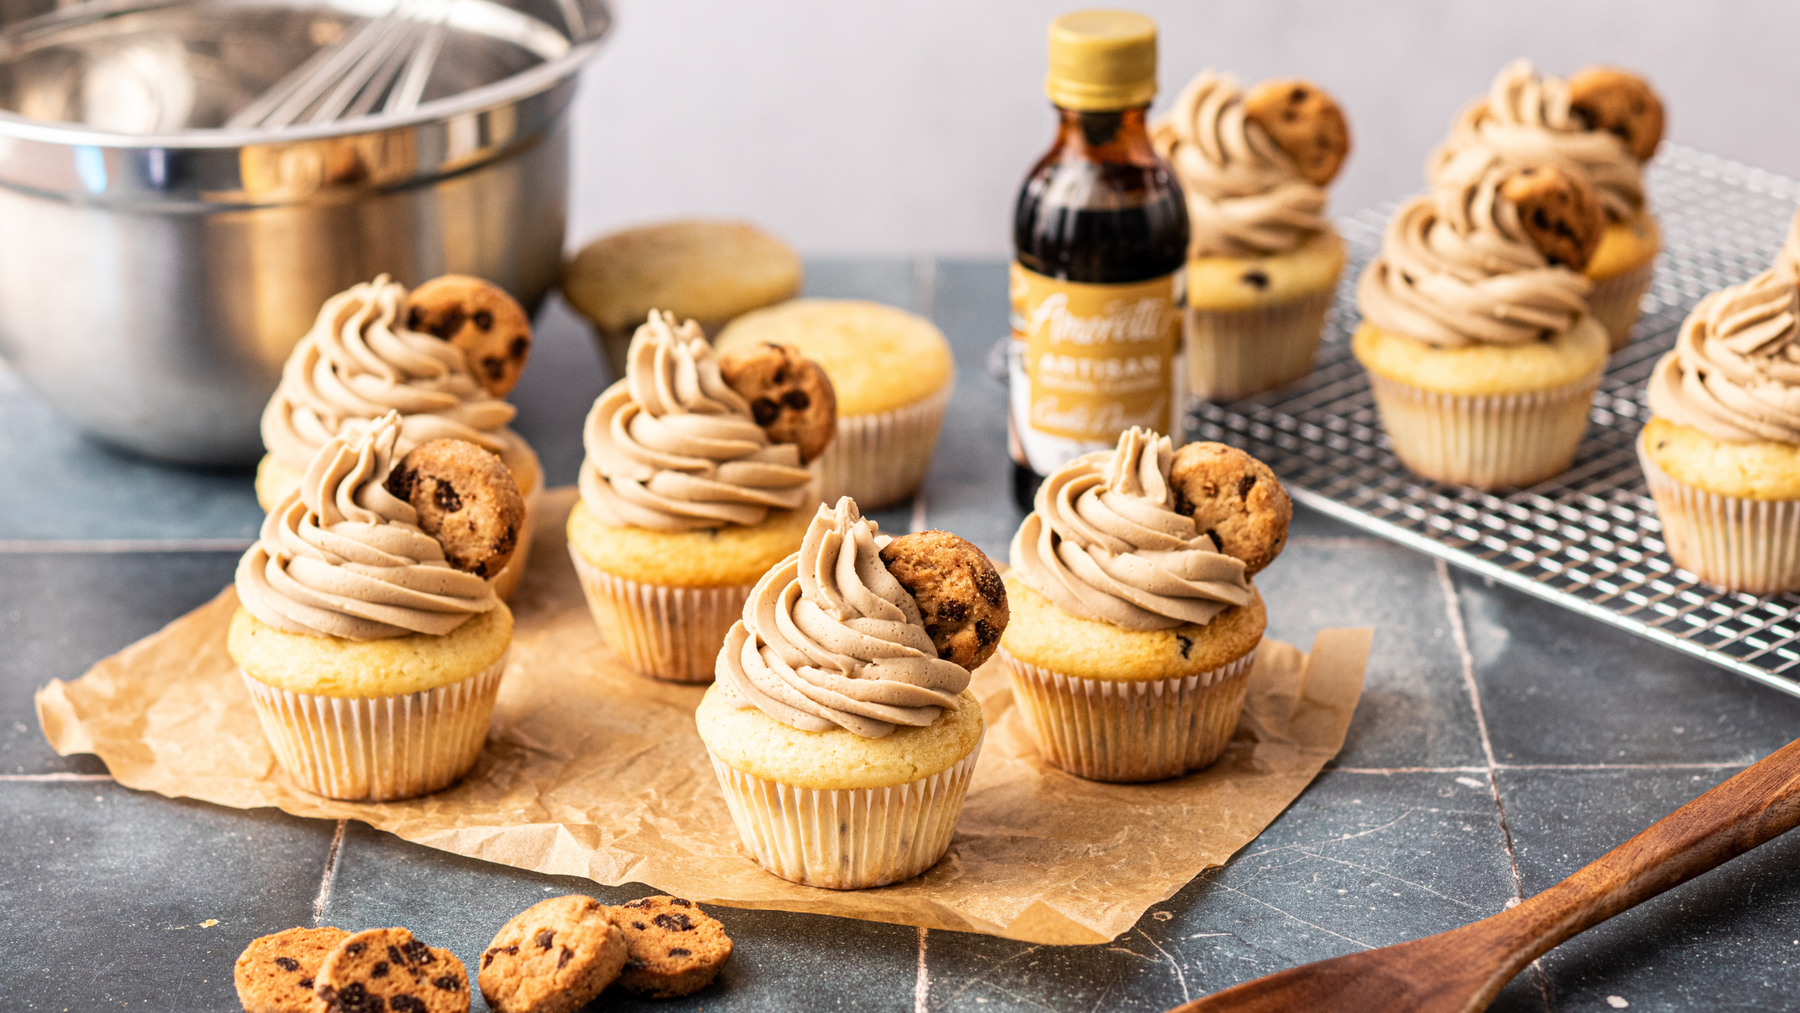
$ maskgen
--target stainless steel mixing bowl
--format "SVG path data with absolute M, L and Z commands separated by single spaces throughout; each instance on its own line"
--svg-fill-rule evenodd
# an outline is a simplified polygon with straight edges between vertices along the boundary
M 0 355 L 52 405 L 103 440 L 152 457 L 203 464 L 249 463 L 262 453 L 257 421 L 286 357 L 329 295 L 385 272 L 410 285 L 449 271 L 492 278 L 534 310 L 559 273 L 568 190 L 568 110 L 578 70 L 611 25 L 606 0 L 443 0 L 449 30 L 422 102 L 414 111 L 270 131 L 220 129 L 220 124 L 318 49 L 394 6 L 396 0 L 209 0 L 85 2 L 18 19 L 21 6 L 45 0 L 4 0 L 8 25 L 0 34 Z

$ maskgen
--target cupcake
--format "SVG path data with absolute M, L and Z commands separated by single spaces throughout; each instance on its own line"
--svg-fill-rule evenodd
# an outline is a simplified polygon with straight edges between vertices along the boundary
M 950 347 L 940 329 L 924 318 L 884 304 L 846 300 L 802 299 L 750 313 L 729 325 L 717 340 L 721 353 L 732 353 L 766 342 L 788 343 L 823 366 L 837 394 L 838 423 L 834 442 L 813 465 L 826 503 L 848 495 L 867 509 L 878 509 L 910 498 L 924 482 L 955 380 L 955 365 Z
M 710 338 L 716 336 L 729 320 L 749 311 L 795 297 L 800 291 L 804 272 L 800 258 L 789 246 L 746 222 L 687 220 L 643 226 L 608 235 L 589 243 L 564 266 L 562 285 L 567 302 L 593 324 L 614 377 L 624 376 L 627 350 L 635 329 L 655 307 L 684 319 L 695 319 Z
M 1136 427 L 1122 434 L 1114 451 L 1082 455 L 1047 478 L 1011 544 L 1011 567 L 1005 579 L 1013 617 L 999 645 L 1019 706 L 1047 762 L 1085 779 L 1115 782 L 1143 782 L 1177 777 L 1212 764 L 1227 746 L 1241 713 L 1253 660 L 1266 624 L 1264 605 L 1249 577 L 1272 561 L 1285 544 L 1292 504 L 1270 469 L 1244 452 L 1216 443 L 1194 443 L 1174 451 L 1170 439 Z
M 317 794 L 344 800 L 392 800 L 424 794 L 452 784 L 470 768 L 482 747 L 512 635 L 513 618 L 488 581 L 471 569 L 503 567 L 525 509 L 510 475 L 488 451 L 457 440 L 432 441 L 399 458 L 403 419 L 391 411 L 355 433 L 328 438 L 310 463 L 299 486 L 265 518 L 259 541 L 241 559 L 234 579 L 240 603 L 228 630 L 228 653 L 239 667 L 266 736 L 281 766 L 298 785 Z M 450 534 L 429 534 L 412 502 L 452 499 L 462 501 Z M 458 547 L 457 559 L 446 556 L 445 541 Z
M 1664 114 L 1661 100 L 1642 77 L 1616 68 L 1592 65 L 1567 80 L 1539 76 L 1526 59 L 1508 64 L 1494 80 L 1486 97 L 1473 103 L 1460 114 L 1447 141 L 1433 154 L 1426 173 L 1433 185 L 1465 151 L 1484 148 L 1514 166 L 1551 165 L 1582 176 L 1594 188 L 1604 210 L 1606 225 L 1598 246 L 1582 270 L 1593 283 L 1587 298 L 1594 318 L 1607 330 L 1612 351 L 1626 345 L 1651 279 L 1654 258 L 1660 247 L 1660 232 L 1646 201 L 1642 167 L 1656 151 L 1663 134 Z
M 1638 452 L 1662 524 L 1665 546 L 1676 564 L 1708 582 L 1755 595 L 1800 590 L 1800 293 L 1791 279 L 1774 270 L 1703 298 L 1683 323 L 1676 347 L 1658 361 L 1647 388 L 1653 416 L 1639 435 Z
M 510 598 L 524 575 L 532 530 L 530 512 L 538 497 L 543 475 L 533 449 L 508 426 L 517 410 L 500 398 L 513 388 L 530 352 L 531 332 L 528 316 L 504 290 L 479 279 L 452 275 L 436 279 L 410 292 L 384 275 L 332 297 L 289 356 L 279 384 L 262 417 L 261 430 L 267 452 L 256 472 L 256 494 L 265 511 L 271 511 L 295 490 L 318 450 L 333 438 L 359 433 L 390 410 L 400 415 L 399 455 L 433 439 L 452 438 L 475 444 L 498 456 L 512 473 L 529 511 L 507 568 L 493 578 L 501 598 Z
M 580 497 L 568 520 L 569 548 L 600 633 L 624 662 L 650 677 L 691 682 L 710 682 L 718 648 L 758 578 L 799 547 L 818 499 L 811 473 L 803 465 L 830 440 L 835 412 L 823 372 L 788 348 L 761 346 L 737 363 L 742 392 L 728 383 L 712 347 L 694 320 L 677 327 L 672 315 L 654 310 L 632 340 L 625 376 L 598 397 L 584 424 L 585 458 L 579 474 Z M 806 389 L 816 392 L 801 409 L 789 392 Z M 753 404 L 761 400 L 773 405 L 753 415 Z
M 1290 79 L 1264 82 L 1245 94 L 1231 76 L 1204 71 L 1182 91 L 1168 117 L 1155 126 L 1151 141 L 1179 177 L 1187 204 L 1190 232 L 1184 328 L 1190 391 L 1200 398 L 1232 401 L 1284 385 L 1309 373 L 1345 259 L 1344 247 L 1326 215 L 1325 185 L 1336 176 L 1351 146 L 1345 117 L 1333 99 L 1311 82 Z
M 717 654 L 717 678 L 696 711 L 696 722 L 745 848 L 767 871 L 794 882 L 835 889 L 857 889 L 897 882 L 923 873 L 947 852 L 985 732 L 981 710 L 969 687 L 971 671 L 990 656 L 1007 625 L 1008 605 L 1000 577 L 981 551 L 955 535 L 933 530 L 889 540 L 847 497 L 817 509 L 799 551 L 763 575 Z
M 1364 272 L 1356 292 L 1364 320 L 1351 341 L 1354 354 L 1368 371 L 1382 422 L 1402 463 L 1423 478 L 1489 489 L 1532 484 L 1566 470 L 1578 447 L 1608 351 L 1606 332 L 1588 312 L 1585 297 L 1592 283 L 1580 273 L 1599 240 L 1603 222 L 1593 191 L 1581 177 L 1552 166 L 1514 168 L 1474 149 L 1439 175 L 1437 190 L 1405 202 L 1387 226 L 1381 253 Z

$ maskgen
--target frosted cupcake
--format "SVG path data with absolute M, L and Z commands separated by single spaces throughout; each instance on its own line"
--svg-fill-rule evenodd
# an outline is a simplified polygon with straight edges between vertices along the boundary
M 948 851 L 985 731 L 980 707 L 968 689 L 972 669 L 987 659 L 1007 625 L 1007 601 L 999 576 L 977 548 L 945 532 L 924 532 L 890 540 L 845 497 L 832 508 L 820 507 L 799 550 L 762 577 L 717 655 L 717 678 L 695 716 L 744 847 L 769 872 L 794 882 L 836 889 L 856 889 L 898 882 L 926 871 Z
M 450 440 L 415 449 L 397 468 L 401 420 L 391 412 L 354 435 L 329 438 L 315 455 L 296 490 L 265 518 L 259 541 L 241 559 L 234 582 L 241 605 L 229 626 L 228 651 L 242 673 L 263 729 L 283 769 L 302 788 L 332 798 L 369 801 L 412 797 L 446 787 L 467 772 L 481 750 L 512 634 L 512 616 L 485 579 L 450 565 L 441 542 L 421 529 L 415 507 L 389 488 L 397 471 L 410 477 L 408 493 L 433 498 L 446 485 L 465 500 L 487 543 L 504 541 L 524 510 L 510 477 L 487 452 Z
M 1228 744 L 1241 712 L 1253 660 L 1266 624 L 1264 606 L 1249 577 L 1273 560 L 1284 545 L 1292 506 L 1272 471 L 1249 455 L 1217 443 L 1192 443 L 1175 452 L 1168 439 L 1143 428 L 1124 432 L 1114 451 L 1085 454 L 1046 479 L 1011 545 L 1011 568 L 1005 579 L 1013 614 L 999 650 L 1012 678 L 1014 694 L 1047 762 L 1084 778 L 1120 783 L 1178 777 L 1214 762 Z
M 1642 77 L 1602 65 L 1585 68 L 1567 81 L 1537 74 L 1528 60 L 1518 60 L 1506 66 L 1494 80 L 1487 95 L 1461 112 L 1447 141 L 1432 155 L 1426 174 L 1434 186 L 1462 154 L 1473 148 L 1487 149 L 1513 166 L 1551 165 L 1582 176 L 1598 194 L 1607 222 L 1597 248 L 1582 270 L 1593 283 L 1587 297 L 1593 316 L 1607 330 L 1612 351 L 1626 345 L 1651 279 L 1654 258 L 1660 247 L 1660 232 L 1646 200 L 1642 169 L 1660 144 L 1664 126 L 1663 103 Z
M 1233 77 L 1206 70 L 1183 89 L 1168 117 L 1154 127 L 1152 142 L 1178 175 L 1186 198 L 1190 231 L 1184 346 L 1193 394 L 1221 402 L 1246 397 L 1291 382 L 1310 371 L 1345 258 L 1344 247 L 1326 215 L 1325 185 L 1336 176 L 1351 146 L 1345 118 L 1334 100 L 1315 85 L 1301 80 L 1270 80 L 1244 94 Z
M 255 476 L 258 501 L 268 512 L 295 490 L 316 452 L 334 437 L 354 435 L 391 410 L 400 415 L 399 455 L 429 440 L 448 438 L 467 441 L 496 454 L 511 472 L 530 510 L 538 498 L 542 472 L 532 447 L 508 427 L 517 410 L 500 398 L 515 384 L 529 354 L 531 337 L 528 318 L 503 290 L 481 280 L 454 275 L 434 280 L 412 292 L 384 275 L 330 298 L 288 358 L 281 380 L 261 419 L 261 431 L 267 451 Z M 532 530 L 529 516 L 508 567 L 492 577 L 501 598 L 509 598 L 524 575 Z
M 1640 434 L 1637 450 L 1662 523 L 1665 546 L 1676 564 L 1709 582 L 1755 595 L 1800 590 L 1800 294 L 1792 280 L 1773 270 L 1702 299 L 1683 323 L 1676 347 L 1658 362 L 1647 389 L 1653 416 Z
M 672 316 L 654 311 L 631 341 L 625 376 L 602 393 L 588 415 L 584 430 L 585 458 L 579 473 L 580 498 L 568 520 L 569 548 L 599 631 L 620 658 L 642 674 L 679 681 L 710 682 L 718 649 L 758 577 L 799 547 L 818 496 L 800 446 L 774 440 L 752 413 L 751 400 L 727 384 L 711 345 L 693 320 L 677 327 Z M 829 401 L 810 400 L 805 410 L 772 411 L 768 422 L 828 440 L 834 421 Z M 793 360 L 792 350 L 774 349 L 771 354 Z M 760 371 L 751 371 L 755 383 L 768 380 Z
M 1441 174 L 1437 190 L 1404 203 L 1388 225 L 1381 252 L 1359 280 L 1357 295 L 1364 319 L 1352 341 L 1353 352 L 1368 371 L 1382 422 L 1402 463 L 1424 478 L 1485 489 L 1529 485 L 1565 471 L 1577 450 L 1608 351 L 1606 333 L 1586 310 L 1590 281 L 1580 273 L 1598 241 L 1603 222 L 1593 192 L 1580 177 L 1551 166 L 1512 168 L 1475 149 Z

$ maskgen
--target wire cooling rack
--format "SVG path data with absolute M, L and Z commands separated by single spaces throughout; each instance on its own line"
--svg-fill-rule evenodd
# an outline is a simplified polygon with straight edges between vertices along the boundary
M 1633 441 L 1649 415 L 1643 389 L 1654 362 L 1671 347 L 1684 315 L 1707 293 L 1747 279 L 1770 266 L 1795 210 L 1796 182 L 1685 147 L 1668 145 L 1647 171 L 1651 204 L 1663 229 L 1664 245 L 1632 344 L 1613 356 L 1597 394 L 1587 435 L 1571 468 L 1553 480 L 1500 495 L 1418 479 L 1401 466 L 1380 426 L 1366 375 L 1350 352 L 1350 337 L 1360 318 L 1353 299 L 1354 280 L 1377 250 L 1391 207 L 1371 209 L 1338 222 L 1351 256 L 1313 373 L 1288 387 L 1229 405 L 1195 404 L 1189 419 L 1199 438 L 1236 444 L 1268 462 L 1296 499 L 1329 515 L 1531 594 L 1662 643 L 1800 697 L 1800 595 L 1759 597 L 1721 590 L 1672 565 L 1665 553 L 1659 522 L 1636 457 Z

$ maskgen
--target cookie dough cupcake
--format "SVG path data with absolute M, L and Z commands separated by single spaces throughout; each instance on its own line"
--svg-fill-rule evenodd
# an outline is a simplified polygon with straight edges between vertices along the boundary
M 799 547 L 818 497 L 802 446 L 776 439 L 753 412 L 753 403 L 765 395 L 765 372 L 753 361 L 745 370 L 747 393 L 732 388 L 697 322 L 677 326 L 671 314 L 654 311 L 632 340 L 626 374 L 598 397 L 584 425 L 586 455 L 579 476 L 580 497 L 568 520 L 569 549 L 599 631 L 622 661 L 648 676 L 686 682 L 710 682 L 719 646 L 759 576 Z M 768 426 L 818 448 L 828 442 L 835 421 L 830 396 L 819 396 L 800 408 L 785 399 L 766 418 Z M 798 372 L 819 370 L 787 348 L 755 350 L 757 355 L 781 355 Z M 820 371 L 805 382 L 830 387 Z
M 1598 194 L 1607 221 L 1598 246 L 1582 270 L 1593 283 L 1587 298 L 1594 318 L 1607 330 L 1612 351 L 1626 345 L 1651 279 L 1654 259 L 1660 247 L 1660 231 L 1646 201 L 1642 167 L 1654 154 L 1663 136 L 1664 110 L 1660 99 L 1641 76 L 1616 68 L 1591 65 L 1566 81 L 1538 74 L 1528 60 L 1517 60 L 1503 68 L 1486 95 L 1461 112 L 1447 141 L 1432 155 L 1426 174 L 1434 186 L 1460 156 L 1472 148 L 1485 148 L 1513 166 L 1551 165 L 1582 176 Z
M 268 740 L 286 774 L 307 791 L 337 799 L 377 801 L 411 797 L 444 788 L 466 773 L 482 748 L 512 635 L 513 617 L 478 570 L 503 568 L 525 508 L 510 475 L 489 453 L 460 441 L 434 441 L 398 457 L 402 419 L 391 412 L 354 434 L 330 437 L 316 453 L 299 486 L 265 518 L 259 541 L 241 559 L 234 582 L 241 605 L 229 625 L 228 652 L 241 671 Z M 447 533 L 436 538 L 425 530 L 412 500 L 462 502 L 455 514 L 436 518 Z M 453 560 L 440 537 L 456 546 Z
M 1590 315 L 1584 298 L 1592 283 L 1580 273 L 1599 241 L 1603 220 L 1593 191 L 1580 176 L 1552 166 L 1512 168 L 1482 150 L 1472 150 L 1440 175 L 1437 190 L 1404 203 L 1388 225 L 1380 255 L 1363 273 L 1356 292 L 1364 320 L 1351 341 L 1354 354 L 1367 370 L 1383 424 L 1402 463 L 1422 478 L 1489 489 L 1534 484 L 1567 469 L 1578 447 L 1609 348 L 1605 331 Z
M 814 515 L 800 549 L 761 578 L 717 656 L 718 679 L 701 702 L 695 718 L 744 846 L 765 870 L 794 882 L 839 890 L 880 886 L 920 875 L 948 850 L 985 731 L 979 703 L 968 689 L 972 670 L 989 658 L 1008 624 L 1005 587 L 993 566 L 977 548 L 947 532 L 922 532 L 890 540 L 845 497 Z
M 262 417 L 261 430 L 267 452 L 256 472 L 256 494 L 265 511 L 272 510 L 297 488 L 315 453 L 332 438 L 354 435 L 391 410 L 400 414 L 399 455 L 435 438 L 466 440 L 498 456 L 511 472 L 531 511 L 543 481 L 538 459 L 528 443 L 508 427 L 517 410 L 501 399 L 515 384 L 529 356 L 532 338 L 529 317 L 503 289 L 480 279 L 454 275 L 437 278 L 410 292 L 384 275 L 328 299 L 285 363 L 281 380 Z M 504 571 L 491 576 L 502 599 L 510 597 L 523 578 L 532 530 L 529 516 L 520 533 L 521 543 Z
M 1792 280 L 1773 270 L 1702 299 L 1683 323 L 1676 347 L 1658 362 L 1647 389 L 1653 416 L 1639 436 L 1638 453 L 1662 523 L 1665 546 L 1676 564 L 1711 583 L 1755 595 L 1800 590 L 1800 294 Z
M 1199 75 L 1182 91 L 1168 117 L 1155 126 L 1151 141 L 1178 175 L 1186 198 L 1190 229 L 1185 346 L 1191 392 L 1199 397 L 1226 402 L 1284 385 L 1309 373 L 1345 260 L 1345 248 L 1326 215 L 1325 186 L 1336 176 L 1351 146 L 1343 111 L 1329 95 L 1308 80 L 1269 80 L 1244 93 L 1233 77 L 1208 70 Z
M 1241 713 L 1253 660 L 1267 622 L 1263 604 L 1249 577 L 1275 558 L 1285 545 L 1292 504 L 1269 468 L 1243 452 L 1217 443 L 1189 444 L 1176 453 L 1167 437 L 1136 427 L 1122 434 L 1114 450 L 1081 456 L 1047 478 L 1011 544 L 1011 567 L 1005 579 L 1013 618 L 999 645 L 1020 707 L 1046 761 L 1082 778 L 1113 782 L 1144 782 L 1177 777 L 1212 764 L 1227 746 Z
M 748 314 L 729 325 L 717 340 L 721 353 L 735 353 L 765 342 L 787 343 L 823 366 L 836 392 L 838 417 L 836 438 L 814 465 L 825 503 L 848 495 L 866 509 L 880 509 L 911 497 L 924 482 L 954 385 L 955 365 L 951 349 L 942 332 L 927 319 L 885 304 L 849 300 L 801 299 Z

